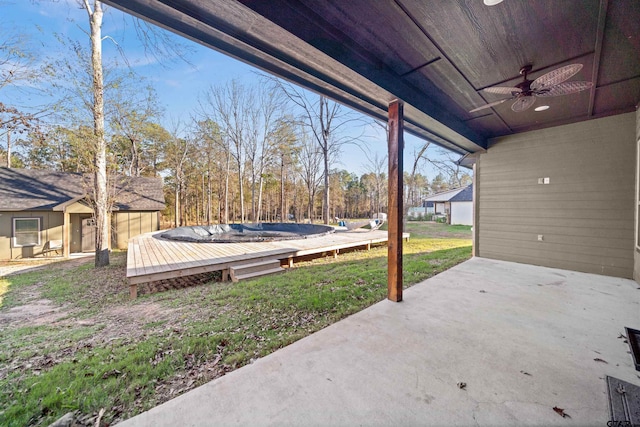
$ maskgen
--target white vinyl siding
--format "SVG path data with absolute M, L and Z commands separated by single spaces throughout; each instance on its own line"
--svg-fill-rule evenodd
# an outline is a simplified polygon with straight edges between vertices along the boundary
M 451 225 L 473 225 L 473 202 L 467 201 L 462 202 L 451 202 Z
M 13 218 L 13 243 L 14 247 L 36 246 L 40 246 L 40 218 Z

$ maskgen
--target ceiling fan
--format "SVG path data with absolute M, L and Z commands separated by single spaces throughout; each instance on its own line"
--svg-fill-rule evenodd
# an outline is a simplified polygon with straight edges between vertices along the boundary
M 592 87 L 594 83 L 585 81 L 578 81 L 564 82 L 579 72 L 583 66 L 582 64 L 570 64 L 556 69 L 541 76 L 534 80 L 528 80 L 527 75 L 532 69 L 532 65 L 526 65 L 520 69 L 520 74 L 525 79 L 514 87 L 500 86 L 496 86 L 483 89 L 483 92 L 504 95 L 510 95 L 509 97 L 487 104 L 469 111 L 470 113 L 495 106 L 509 100 L 516 99 L 510 108 L 515 112 L 523 112 L 530 108 L 535 102 L 535 97 L 548 97 L 566 95 L 582 91 Z

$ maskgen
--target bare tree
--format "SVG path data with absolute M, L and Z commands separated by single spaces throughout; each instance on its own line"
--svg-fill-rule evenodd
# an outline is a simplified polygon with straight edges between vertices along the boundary
M 36 55 L 31 49 L 28 36 L 10 28 L 7 23 L 3 22 L 0 25 L 0 90 L 11 87 L 18 92 L 25 92 L 21 87 L 23 83 L 35 80 L 41 70 L 36 64 Z M 42 136 L 39 128 L 40 120 L 47 109 L 41 108 L 37 111 L 26 111 L 21 107 L 6 101 L 6 96 L 4 102 L 0 100 L 0 138 L 6 137 L 6 167 L 12 167 L 12 151 L 13 145 L 12 136 L 22 134 L 33 133 L 38 137 Z M 36 85 L 26 85 L 31 89 Z
M 109 202 L 109 197 L 107 185 L 107 145 L 105 135 L 104 97 L 104 88 L 102 58 L 102 28 L 103 12 L 101 2 L 94 0 L 91 5 L 90 0 L 83 0 L 83 4 L 88 16 L 90 25 L 91 58 L 92 88 L 93 101 L 92 105 L 93 123 L 94 173 L 94 184 L 92 201 L 94 206 L 94 213 L 96 226 L 95 261 L 95 266 L 99 267 L 109 265 L 109 243 L 110 221 L 112 206 Z
M 303 132 L 301 136 L 300 153 L 299 157 L 300 165 L 299 174 L 306 188 L 308 199 L 307 211 L 309 220 L 313 223 L 314 217 L 314 203 L 317 192 L 322 181 L 322 174 L 321 172 L 323 160 L 323 156 L 321 151 L 313 140 Z
M 373 194 L 372 201 L 372 210 L 371 214 L 382 212 L 381 196 L 386 192 L 384 190 L 387 184 L 387 177 L 385 172 L 387 169 L 387 155 L 381 156 L 378 153 L 372 154 L 366 150 L 362 150 L 367 160 L 366 166 L 369 173 L 371 184 L 371 189 Z
M 169 170 L 174 192 L 174 210 L 175 208 L 174 223 L 175 227 L 185 225 L 186 218 L 184 214 L 186 203 L 185 178 L 186 180 L 186 165 L 193 153 L 195 141 L 189 138 L 183 138 L 179 136 L 182 132 L 180 130 L 180 124 L 178 123 L 173 125 L 173 129 L 170 131 L 171 137 L 164 148 L 166 163 Z
M 472 180 L 471 176 L 468 172 L 464 171 L 458 161 L 459 155 L 447 150 L 441 149 L 437 152 L 440 158 L 430 158 L 427 160 L 442 173 L 448 181 L 450 187 L 462 187 L 470 184 Z
M 427 150 L 430 145 L 430 141 L 425 141 L 423 145 L 413 152 L 413 161 L 411 171 L 406 182 L 407 187 L 406 197 L 404 205 L 406 210 L 411 206 L 415 206 L 417 202 L 417 195 L 418 185 L 421 180 L 421 178 L 418 173 L 419 166 L 421 162 L 428 161 Z
M 146 142 L 149 142 L 149 137 L 153 135 L 153 123 L 160 115 L 160 108 L 157 103 L 156 93 L 152 87 L 148 86 L 142 90 L 128 86 L 119 87 L 117 95 L 112 97 L 111 108 L 111 119 L 113 131 L 125 141 L 127 146 L 125 152 L 129 151 L 128 155 L 121 156 L 127 161 L 126 169 L 127 175 L 138 177 L 142 175 L 147 166 L 143 160 Z
M 37 73 L 34 67 L 35 61 L 35 56 L 28 45 L 28 37 L 14 29 L 10 29 L 6 22 L 2 22 L 0 29 L 0 90 L 6 87 L 15 85 L 21 82 L 33 79 Z
M 264 85 L 250 89 L 251 97 L 253 104 L 247 109 L 248 117 L 247 128 L 246 149 L 251 175 L 252 221 L 259 221 L 262 213 L 262 201 L 265 171 L 275 159 L 275 154 L 278 141 L 276 132 L 281 121 L 283 102 L 281 92 L 272 89 Z
M 95 267 L 105 266 L 109 264 L 109 244 L 110 220 L 114 199 L 113 194 L 109 194 L 107 146 L 105 126 L 105 91 L 114 87 L 105 83 L 105 71 L 103 67 L 102 42 L 106 39 L 114 43 L 124 61 L 128 65 L 122 46 L 111 36 L 103 37 L 102 32 L 104 12 L 102 4 L 99 0 L 77 0 L 77 4 L 86 12 L 89 23 L 88 35 L 90 43 L 90 55 L 87 55 L 82 43 L 75 40 L 66 39 L 71 50 L 75 55 L 75 62 L 65 60 L 57 61 L 57 66 L 49 68 L 55 81 L 54 86 L 64 86 L 69 75 L 73 76 L 71 86 L 75 86 L 75 95 L 87 108 L 90 112 L 93 131 L 90 147 L 94 157 L 91 199 L 97 229 L 95 245 L 96 250 Z M 184 60 L 187 50 L 180 44 L 170 39 L 168 35 L 157 27 L 148 25 L 143 21 L 133 18 L 133 22 L 146 50 L 158 57 Z M 79 75 L 88 71 L 90 91 L 86 91 L 87 83 Z M 59 41 L 64 41 L 65 37 L 57 34 Z
M 247 121 L 253 100 L 250 91 L 233 79 L 231 82 L 224 85 L 209 88 L 200 104 L 202 116 L 213 118 L 219 125 L 224 136 L 229 143 L 229 152 L 235 161 L 237 169 L 239 190 L 241 223 L 245 221 L 244 191 L 244 181 L 246 158 L 245 148 L 247 135 Z
M 364 125 L 369 123 L 363 116 L 357 115 L 352 111 L 322 95 L 315 95 L 275 78 L 270 78 L 274 85 L 282 91 L 293 105 L 300 111 L 299 121 L 308 131 L 319 148 L 322 155 L 323 165 L 324 190 L 323 205 L 323 220 L 325 224 L 329 223 L 330 181 L 329 177 L 331 163 L 344 144 L 359 142 L 364 134 Z
M 288 118 L 281 118 L 274 133 L 274 145 L 279 167 L 280 185 L 280 218 L 282 222 L 288 219 L 288 213 L 285 188 L 287 183 L 287 177 L 292 166 L 296 163 L 300 148 L 297 144 L 297 138 L 293 130 L 294 122 Z

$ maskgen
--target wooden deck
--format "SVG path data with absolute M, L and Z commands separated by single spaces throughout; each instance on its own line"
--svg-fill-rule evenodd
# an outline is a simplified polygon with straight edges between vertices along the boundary
M 389 239 L 386 231 L 353 230 L 348 232 L 338 231 L 330 235 L 322 237 L 270 242 L 232 243 L 193 243 L 167 240 L 159 237 L 162 232 L 147 233 L 129 240 L 127 259 L 127 273 L 132 299 L 137 295 L 137 284 L 216 271 L 228 272 L 232 267 L 269 259 L 278 259 L 291 265 L 295 257 L 326 253 L 336 256 L 340 250 L 359 247 L 369 248 L 372 244 L 385 243 Z M 403 238 L 408 239 L 410 234 L 404 233 Z

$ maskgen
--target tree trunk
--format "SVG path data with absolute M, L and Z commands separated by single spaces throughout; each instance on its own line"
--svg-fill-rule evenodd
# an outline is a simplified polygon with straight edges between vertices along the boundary
M 212 203 L 212 194 L 211 175 L 211 171 L 208 171 L 207 180 L 207 225 L 211 225 Z
M 227 159 L 225 183 L 225 199 L 224 204 L 225 202 L 224 211 L 224 223 L 227 224 L 229 223 L 229 192 L 230 168 L 230 164 L 231 164 L 230 160 L 231 156 L 229 151 L 227 151 Z
M 130 176 L 140 177 L 140 170 L 139 157 L 138 146 L 134 138 L 130 138 L 131 146 L 131 152 L 132 158 L 130 172 Z
M 100 1 L 94 1 L 92 13 L 87 0 L 84 1 L 89 15 L 91 32 L 90 38 L 92 51 L 91 60 L 93 76 L 93 112 L 95 147 L 96 151 L 94 159 L 95 173 L 94 178 L 95 216 L 96 222 L 95 267 L 108 266 L 110 262 L 109 255 L 110 209 L 108 197 L 106 147 L 104 117 L 104 97 L 102 58 L 102 42 L 101 29 L 103 13 Z
M 262 208 L 263 188 L 264 180 L 261 173 L 259 180 L 258 187 L 258 196 L 257 217 L 257 222 L 261 222 Z
M 238 171 L 239 187 L 240 209 L 240 219 L 241 223 L 245 223 L 245 213 L 244 196 L 243 173 L 242 175 L 241 164 L 239 160 L 238 163 Z
M 178 182 L 177 181 L 175 187 L 175 191 L 174 198 L 175 196 L 174 205 L 174 209 L 175 213 L 174 218 L 174 227 L 178 227 L 181 220 L 180 217 L 180 190 Z
M 251 216 L 252 222 L 257 222 L 260 220 L 258 219 L 259 215 L 257 212 L 258 208 L 256 202 L 256 186 L 255 171 L 252 166 L 251 175 L 252 173 L 251 182 Z
M 7 168 L 11 168 L 11 132 L 9 131 L 7 131 Z
M 322 215 L 325 226 L 329 224 L 329 195 L 330 197 L 329 188 L 329 156 L 328 149 L 323 149 L 324 159 L 324 192 L 323 211 Z M 327 147 L 327 145 L 324 146 Z
M 322 213 L 324 224 L 329 225 L 329 143 L 329 138 L 330 136 L 328 102 L 324 96 L 321 96 L 319 101 L 320 113 L 319 117 L 321 126 L 321 134 L 323 158 L 324 170 L 324 190 L 323 211 Z
M 284 165 L 284 161 L 285 160 L 281 159 L 280 176 L 280 216 L 281 222 L 285 222 L 288 218 L 288 214 L 285 218 L 286 213 L 285 212 L 285 188 Z

